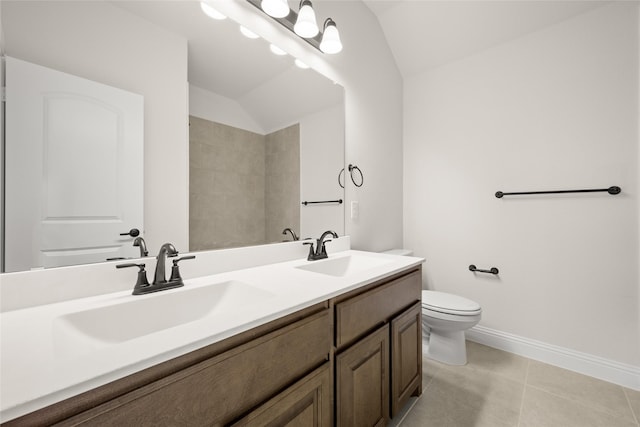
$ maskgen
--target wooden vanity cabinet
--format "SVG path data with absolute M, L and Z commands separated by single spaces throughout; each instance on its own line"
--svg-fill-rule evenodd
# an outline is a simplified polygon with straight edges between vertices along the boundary
M 337 426 L 384 426 L 390 418 L 389 395 L 389 325 L 384 326 L 366 337 L 336 356 L 336 394 Z
M 321 367 L 262 405 L 257 408 L 232 425 L 232 427 L 249 426 L 287 426 L 328 427 L 332 425 L 332 387 L 330 363 L 328 362 Z
M 327 404 L 333 397 L 328 368 L 332 341 L 332 316 L 325 302 L 245 332 L 224 341 L 169 361 L 3 424 L 7 426 L 131 426 L 135 425 L 176 426 L 217 426 L 230 425 L 262 405 L 275 401 L 259 420 L 269 416 L 283 416 L 292 419 L 320 419 L 323 423 L 307 425 L 327 426 L 331 409 Z M 260 425 L 249 418 L 238 425 Z
M 336 426 L 383 426 L 401 410 L 411 396 L 421 394 L 422 373 L 421 326 L 421 270 L 419 268 L 392 279 L 376 283 L 371 286 L 337 298 L 333 301 L 336 323 L 335 345 L 336 383 Z
M 421 267 L 419 266 L 283 317 L 221 341 L 7 422 L 1 426 L 128 426 L 132 425 L 209 426 L 294 426 L 327 427 L 334 425 L 347 427 L 384 426 L 405 405 L 410 396 L 420 394 L 422 377 L 421 336 Z
M 105 426 L 148 425 L 194 426 L 199 425 L 226 425 L 272 396 L 328 359 L 330 347 L 329 320 L 328 309 L 263 336 L 133 392 L 81 416 L 86 419 L 81 423 L 72 422 L 71 425 L 86 424 Z
M 391 338 L 391 359 L 392 365 L 391 370 L 392 374 L 391 395 L 391 413 L 396 416 L 412 395 L 420 395 L 422 383 L 422 345 L 421 318 L 422 310 L 421 303 L 419 302 L 393 319 L 390 326 Z

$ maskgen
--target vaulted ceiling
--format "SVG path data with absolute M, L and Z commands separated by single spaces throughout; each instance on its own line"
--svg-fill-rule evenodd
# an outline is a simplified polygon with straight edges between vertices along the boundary
M 442 1 L 426 0 L 363 0 L 377 17 L 382 28 L 401 74 L 405 78 L 459 59 L 554 24 L 603 5 L 610 2 L 586 0 L 572 0 L 568 1 L 552 0 L 511 0 L 495 1 L 475 0 L 469 1 L 447 0 Z

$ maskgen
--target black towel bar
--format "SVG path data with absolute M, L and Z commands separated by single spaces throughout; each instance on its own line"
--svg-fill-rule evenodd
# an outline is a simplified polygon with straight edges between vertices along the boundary
M 301 204 L 306 206 L 312 204 L 322 204 L 333 203 L 342 204 L 343 202 L 342 198 L 337 200 L 319 201 L 307 201 L 301 202 Z
M 573 193 L 603 192 L 607 192 L 612 195 L 616 195 L 621 192 L 621 188 L 617 186 L 612 186 L 608 188 L 598 189 L 590 189 L 568 190 L 541 191 L 521 192 L 506 192 L 498 191 L 494 194 L 496 198 L 501 198 L 506 195 L 520 195 L 543 194 L 550 194 Z
M 499 272 L 498 268 L 494 267 L 493 267 L 489 270 L 477 269 L 477 267 L 473 264 L 468 267 L 470 271 L 475 272 L 488 273 L 496 275 L 500 273 Z

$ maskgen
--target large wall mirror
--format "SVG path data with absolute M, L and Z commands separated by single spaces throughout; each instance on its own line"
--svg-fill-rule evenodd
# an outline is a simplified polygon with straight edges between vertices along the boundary
M 6 103 L 5 169 L 9 174 L 17 145 L 25 164 L 38 163 L 41 168 L 32 172 L 21 165 L 22 175 L 8 175 L 4 183 L 5 202 L 3 252 L 5 260 L 21 250 L 11 250 L 17 243 L 27 259 L 3 267 L 6 272 L 103 261 L 109 258 L 138 257 L 140 248 L 132 246 L 136 236 L 119 234 L 136 227 L 147 240 L 151 256 L 170 231 L 159 225 L 173 206 L 187 211 L 189 251 L 196 251 L 280 242 L 293 238 L 287 227 L 299 238 L 315 237 L 329 228 L 344 235 L 344 195 L 337 178 L 344 165 L 344 89 L 313 70 L 297 67 L 292 57 L 274 55 L 265 40 L 247 38 L 232 20 L 215 21 L 204 14 L 198 1 L 2 1 L 0 5 L 7 67 L 7 89 L 9 93 L 18 73 L 28 89 L 39 86 L 27 80 L 41 69 L 79 78 L 80 86 L 94 84 L 114 89 L 116 99 L 131 94 L 132 114 L 120 115 L 125 108 L 111 106 L 93 96 L 48 98 L 43 119 L 22 118 L 23 123 L 45 123 L 25 127 L 44 138 L 44 149 L 25 151 L 29 138 L 10 138 L 15 128 L 11 97 Z M 189 190 L 188 201 L 171 198 L 172 174 L 185 176 Z M 123 221 L 136 215 L 122 214 L 122 207 L 133 205 L 144 199 L 144 223 Z M 84 241 L 101 233 L 86 227 L 101 222 L 109 225 L 108 233 L 117 237 L 104 237 L 99 244 Z M 120 137 L 131 134 L 143 141 L 137 170 L 134 154 L 122 154 L 136 144 Z M 82 146 L 89 131 L 100 136 L 97 149 Z M 128 162 L 135 172 L 123 179 L 119 164 Z M 17 224 L 16 217 L 34 217 L 41 225 Z M 140 180 L 140 193 L 136 193 L 132 180 Z M 69 227 L 73 221 L 81 224 L 76 232 Z M 334 203 L 302 204 L 321 200 Z M 68 239 L 75 232 L 83 239 Z M 57 220 L 57 228 L 47 231 Z M 40 196 L 42 202 L 29 201 Z M 54 147 L 63 147 L 57 155 Z

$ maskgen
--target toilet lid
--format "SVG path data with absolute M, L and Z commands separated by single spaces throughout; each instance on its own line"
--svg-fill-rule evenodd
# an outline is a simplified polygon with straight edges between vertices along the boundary
M 422 307 L 440 312 L 463 315 L 474 315 L 481 311 L 481 308 L 479 304 L 473 301 L 463 297 L 442 292 L 423 290 L 422 293 Z

